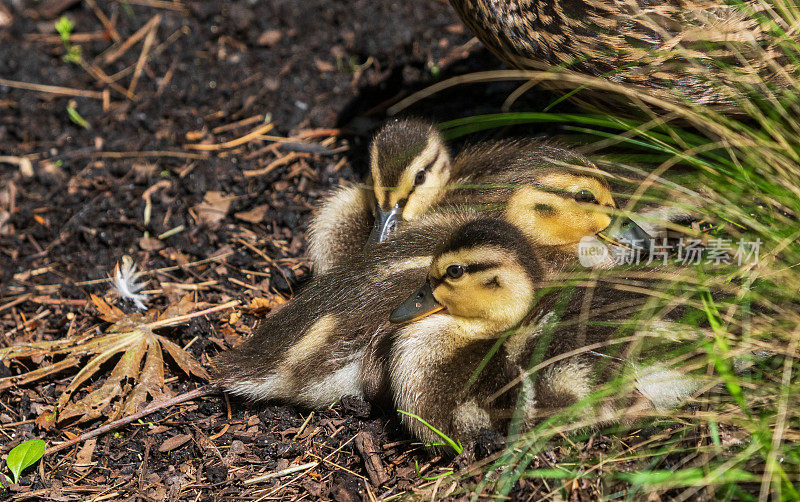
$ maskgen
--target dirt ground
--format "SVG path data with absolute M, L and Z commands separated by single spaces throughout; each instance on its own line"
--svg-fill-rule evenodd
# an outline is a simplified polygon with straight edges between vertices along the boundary
M 446 76 L 501 67 L 468 33 L 445 1 L 397 2 L 386 0 L 163 1 L 13 0 L 0 4 L 0 333 L 0 347 L 96 334 L 107 328 L 89 294 L 108 299 L 130 314 L 134 306 L 117 302 L 106 279 L 125 254 L 147 272 L 147 306 L 160 310 L 187 294 L 212 306 L 238 299 L 241 315 L 222 310 L 161 332 L 205 365 L 219 351 L 241 342 L 262 315 L 289 297 L 309 274 L 304 233 L 318 199 L 342 180 L 359 180 L 365 170 L 365 146 L 389 104 Z M 435 457 L 407 439 L 390 415 L 354 399 L 315 413 L 283 406 L 254 406 L 215 394 L 167 409 L 93 441 L 50 455 L 0 496 L 10 500 L 260 500 L 295 499 L 376 500 L 411 493 L 464 498 L 482 475 L 479 466 L 461 482 L 426 479 L 451 470 L 460 471 L 498 450 L 498 438 L 487 438 L 454 459 Z M 0 389 L 0 454 L 28 438 L 44 438 L 50 447 L 104 423 L 103 417 L 51 426 L 35 419 L 51 411 L 79 367 L 75 365 L 45 379 Z M 497 111 L 514 84 L 467 86 L 420 104 L 410 112 L 440 120 Z M 204 384 L 167 360 L 166 386 L 176 395 Z M 11 377 L 58 361 L 38 356 L 0 363 L 0 377 Z M 526 482 L 515 487 L 514 498 L 535 499 L 560 490 L 561 484 Z M 570 446 L 572 456 L 601 455 L 615 440 L 600 437 Z M 598 488 L 586 480 L 570 480 L 567 490 L 573 500 L 592 500 Z M 112 365 L 107 364 L 79 390 L 75 400 L 100 387 Z M 65 15 L 75 24 L 68 44 L 54 31 L 54 23 Z M 556 446 L 532 465 L 550 465 L 566 452 Z M 306 468 L 295 473 L 247 482 L 300 464 Z M 527 97 L 529 109 L 549 99 L 540 93 Z M 67 62 L 68 45 L 81 55 Z

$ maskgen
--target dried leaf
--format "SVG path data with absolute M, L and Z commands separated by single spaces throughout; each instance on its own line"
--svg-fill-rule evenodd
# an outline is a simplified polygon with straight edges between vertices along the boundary
M 57 413 L 53 410 L 49 410 L 42 413 L 35 419 L 35 423 L 40 429 L 47 430 L 51 428 L 55 425 L 57 418 Z
M 142 250 L 149 251 L 157 251 L 162 249 L 166 246 L 161 240 L 150 237 L 141 237 L 138 241 L 139 246 Z
M 144 367 L 139 377 L 138 382 L 134 387 L 125 402 L 123 414 L 128 415 L 137 412 L 142 404 L 146 401 L 148 394 L 154 401 L 164 394 L 162 389 L 164 384 L 164 370 L 163 357 L 161 347 L 157 341 L 154 339 L 148 343 L 148 350 Z
M 250 303 L 249 308 L 253 310 L 265 309 L 269 309 L 273 307 L 277 303 L 272 299 L 261 297 L 254 297 Z
M 167 439 L 159 446 L 158 451 L 164 453 L 178 448 L 186 443 L 192 439 L 192 434 L 182 434 Z
M 0 391 L 14 386 L 18 386 L 27 384 L 31 382 L 39 380 L 51 374 L 57 373 L 65 369 L 78 365 L 79 359 L 75 357 L 71 357 L 58 362 L 30 372 L 0 379 Z M 16 356 L 13 354 L 8 356 L 10 359 Z
M 100 317 L 108 322 L 116 322 L 125 316 L 124 312 L 118 308 L 108 304 L 102 299 L 93 294 L 90 294 L 91 300 L 100 313 Z
M 0 358 L 7 359 L 48 355 L 64 355 L 61 361 L 24 374 L 0 379 L 0 390 L 16 385 L 32 382 L 71 368 L 78 368 L 84 355 L 90 358 L 77 371 L 57 402 L 58 421 L 74 418 L 83 421 L 104 417 L 113 420 L 122 414 L 136 412 L 149 396 L 155 399 L 165 394 L 163 349 L 167 351 L 177 364 L 186 374 L 208 379 L 208 373 L 190 354 L 164 336 L 156 334 L 154 330 L 183 323 L 195 317 L 234 306 L 239 303 L 234 301 L 193 314 L 188 313 L 198 306 L 189 294 L 162 312 L 151 310 L 144 313 L 125 314 L 93 295 L 92 300 L 103 318 L 107 320 L 115 319 L 114 324 L 106 330 L 106 334 L 89 339 L 81 338 L 32 343 L 23 346 L 0 349 Z M 88 380 L 99 373 L 105 364 L 116 357 L 120 357 L 103 383 L 78 401 L 72 401 L 74 395 Z M 53 426 L 53 414 L 48 412 L 41 415 L 36 422 L 44 427 Z
M 194 209 L 202 223 L 213 229 L 218 228 L 221 222 L 227 214 L 233 198 L 219 191 L 209 191 L 205 194 L 203 202 L 195 206 Z
M 282 32 L 273 28 L 272 30 L 268 30 L 261 33 L 257 40 L 257 45 L 270 47 L 278 42 L 282 37 Z
M 191 355 L 176 344 L 164 338 L 159 336 L 159 339 L 163 348 L 166 349 L 172 358 L 185 373 L 194 375 L 207 380 L 211 378 L 209 375 L 196 359 L 194 359 Z
M 241 220 L 251 223 L 259 223 L 263 221 L 265 217 L 268 207 L 267 205 L 260 205 L 248 211 L 240 212 L 234 214 L 235 217 Z
M 230 315 L 227 321 L 228 323 L 233 325 L 237 324 L 240 320 L 242 315 L 242 311 L 235 311 L 230 314 Z
M 88 440 L 78 452 L 76 456 L 76 463 L 75 468 L 77 471 L 82 473 L 87 471 L 91 467 L 92 457 L 96 447 L 97 438 L 93 438 Z
M 113 407 L 113 412 L 109 413 L 109 407 L 116 398 L 123 396 L 129 392 L 131 386 L 129 381 L 135 381 L 138 376 L 147 345 L 147 338 L 141 338 L 128 348 L 117 363 L 109 377 L 101 388 L 93 392 L 77 403 L 71 403 L 64 408 L 59 419 L 63 420 L 82 415 L 80 421 L 92 419 L 105 415 L 112 419 L 118 418 L 118 411 L 122 411 L 118 404 Z
M 177 302 L 167 307 L 157 318 L 160 321 L 170 318 L 186 315 L 199 305 L 193 301 L 193 295 L 190 293 L 185 295 Z
M 62 409 L 70 399 L 74 393 L 86 380 L 92 376 L 99 370 L 101 365 L 115 355 L 127 345 L 127 340 L 124 339 L 111 341 L 106 337 L 107 345 L 104 351 L 98 354 L 89 361 L 78 373 L 73 379 L 70 384 L 61 395 L 58 401 L 58 408 Z
M 63 421 L 78 417 L 80 421 L 87 421 L 106 416 L 113 419 L 115 415 L 111 407 L 112 401 L 119 396 L 119 389 L 115 382 L 105 383 L 99 388 L 86 396 L 79 401 L 70 403 L 68 407 L 59 413 L 58 421 Z

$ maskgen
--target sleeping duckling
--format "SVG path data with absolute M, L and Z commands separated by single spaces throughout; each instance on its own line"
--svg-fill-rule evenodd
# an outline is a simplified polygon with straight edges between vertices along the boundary
M 442 197 L 444 185 L 449 181 L 451 173 L 450 154 L 434 124 L 420 120 L 405 119 L 390 122 L 377 133 L 370 146 L 370 178 L 365 186 L 356 185 L 339 188 L 324 200 L 309 228 L 308 255 L 317 274 L 362 254 L 364 246 L 385 240 L 400 222 L 413 220 L 425 212 Z
M 609 189 L 593 176 L 585 174 L 579 179 L 571 176 L 557 176 L 552 172 L 541 179 L 539 184 L 516 189 L 497 188 L 506 192 L 506 203 L 479 213 L 474 209 L 454 208 L 424 215 L 373 249 L 365 260 L 358 259 L 316 275 L 304 290 L 279 310 L 262 321 L 252 337 L 236 348 L 221 354 L 215 360 L 217 381 L 230 392 L 253 399 L 276 399 L 309 407 L 326 406 L 348 393 L 376 400 L 383 398 L 387 390 L 386 369 L 388 317 L 391 312 L 425 277 L 434 251 L 441 243 L 442 238 L 464 223 L 489 213 L 502 215 L 518 224 L 526 237 L 532 244 L 555 243 L 571 250 L 572 261 L 576 258 L 575 248 L 582 237 L 594 235 L 607 227 L 612 220 L 603 204 L 588 204 L 576 201 L 576 191 L 592 189 L 596 200 L 613 204 Z M 566 253 L 556 253 L 557 246 L 545 246 L 552 249 L 544 262 L 549 270 L 561 270 L 569 260 Z M 559 234 L 556 240 L 550 233 Z
M 518 366 L 511 364 L 507 352 L 514 334 L 492 354 L 498 340 L 518 325 L 542 315 L 549 303 L 535 299 L 545 272 L 529 242 L 519 229 L 501 219 L 477 219 L 457 229 L 440 249 L 430 266 L 425 284 L 391 313 L 392 323 L 407 323 L 392 328 L 389 370 L 390 385 L 396 408 L 420 417 L 445 434 L 463 439 L 473 437 L 482 429 L 502 430 L 514 410 L 516 395 L 507 392 L 489 405 L 484 405 L 488 397 L 497 392 L 519 374 Z M 409 431 L 423 441 L 434 442 L 440 439 L 429 427 L 404 413 L 400 420 Z

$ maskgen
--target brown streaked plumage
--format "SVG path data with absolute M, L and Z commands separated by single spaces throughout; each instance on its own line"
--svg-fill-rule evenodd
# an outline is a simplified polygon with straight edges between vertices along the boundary
M 649 88 L 651 92 L 670 101 L 682 100 L 734 109 L 731 95 L 738 95 L 737 88 L 741 83 L 768 83 L 781 87 L 791 86 L 791 79 L 785 77 L 796 72 L 796 66 L 780 51 L 781 40 L 768 32 L 768 23 L 760 24 L 753 12 L 771 19 L 764 5 L 756 0 L 745 0 L 741 6 L 706 0 L 450 0 L 456 12 L 481 41 L 502 60 L 516 68 L 538 70 L 559 67 L 606 78 L 616 82 Z

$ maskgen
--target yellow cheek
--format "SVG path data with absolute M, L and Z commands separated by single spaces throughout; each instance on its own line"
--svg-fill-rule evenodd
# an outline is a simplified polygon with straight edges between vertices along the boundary
M 553 244 L 569 244 L 579 242 L 582 237 L 594 235 L 607 227 L 610 223 L 611 219 L 607 214 L 590 212 L 581 214 L 579 213 L 566 217 L 552 217 L 546 218 L 547 225 L 544 229 L 559 242 L 553 242 Z
M 596 228 L 598 228 L 597 232 L 602 231 L 610 225 L 612 218 L 607 214 L 596 214 Z

